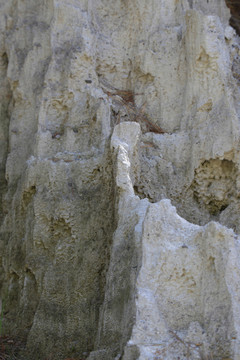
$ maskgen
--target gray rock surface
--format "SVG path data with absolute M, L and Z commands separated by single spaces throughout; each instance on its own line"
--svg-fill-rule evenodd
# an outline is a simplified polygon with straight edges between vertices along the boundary
M 6 333 L 27 338 L 27 359 L 51 359 L 80 358 L 112 360 L 209 359 L 240 359 L 240 320 L 239 210 L 240 162 L 239 151 L 240 41 L 234 29 L 228 25 L 230 14 L 224 0 L 112 1 L 108 0 L 0 0 L 0 196 L 0 302 L 4 304 L 3 328 Z

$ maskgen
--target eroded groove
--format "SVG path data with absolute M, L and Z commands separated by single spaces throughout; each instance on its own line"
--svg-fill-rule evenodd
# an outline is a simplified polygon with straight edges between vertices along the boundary
M 7 183 L 5 177 L 5 169 L 8 149 L 9 133 L 9 122 L 10 116 L 9 107 L 12 97 L 12 95 L 9 83 L 7 79 L 7 75 L 8 59 L 7 55 L 4 51 L 0 58 L 0 81 L 1 85 L 0 90 L 0 147 L 1 151 L 0 156 L 0 225 L 4 215 L 3 207 L 2 198 L 7 188 Z

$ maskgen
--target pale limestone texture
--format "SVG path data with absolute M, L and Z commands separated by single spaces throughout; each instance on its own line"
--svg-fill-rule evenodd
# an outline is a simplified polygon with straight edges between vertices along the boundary
M 110 263 L 107 280 L 105 298 L 101 313 L 96 347 L 104 348 L 92 353 L 88 359 L 120 359 L 121 353 L 124 360 L 137 359 L 205 359 L 209 357 L 215 359 L 240 359 L 240 343 L 239 339 L 240 321 L 239 315 L 240 307 L 239 299 L 240 293 L 239 278 L 240 238 L 231 230 L 215 222 L 211 222 L 203 227 L 189 223 L 178 215 L 168 199 L 152 204 L 146 199 L 139 200 L 133 190 L 134 183 L 138 177 L 138 163 L 136 155 L 138 147 L 137 141 L 140 137 L 138 123 L 123 123 L 115 127 L 111 143 L 116 166 L 116 183 L 118 190 L 118 211 L 119 215 L 118 226 L 114 236 Z M 125 342 L 132 326 L 130 338 L 124 349 Z M 135 303 L 131 297 L 134 289 Z
M 240 108 L 240 40 L 228 23 L 230 14 L 224 0 L 129 0 L 0 0 L 0 147 L 0 192 L 2 199 L 0 206 L 0 299 L 4 306 L 3 328 L 6 333 L 25 336 L 27 340 L 26 359 L 62 359 L 74 357 L 103 360 L 220 359 L 240 360 L 240 324 L 239 203 L 240 170 L 239 126 Z M 163 129 L 163 134 L 148 130 L 147 122 Z

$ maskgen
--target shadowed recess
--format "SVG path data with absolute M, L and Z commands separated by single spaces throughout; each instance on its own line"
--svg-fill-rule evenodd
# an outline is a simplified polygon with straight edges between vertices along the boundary
M 225 0 L 227 7 L 230 9 L 231 15 L 229 22 L 229 23 L 236 31 L 239 36 L 240 34 L 240 0 Z

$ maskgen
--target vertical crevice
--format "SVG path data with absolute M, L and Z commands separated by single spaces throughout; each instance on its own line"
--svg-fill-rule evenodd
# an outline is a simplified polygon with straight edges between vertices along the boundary
M 7 78 L 8 58 L 6 51 L 0 55 L 0 116 L 0 150 L 1 148 L 0 157 L 0 226 L 4 217 L 3 200 L 3 196 L 6 191 L 7 183 L 5 177 L 5 172 L 7 156 L 8 151 L 9 133 L 9 127 L 10 111 L 9 109 L 12 97 L 12 93 L 11 91 L 9 82 Z
M 3 265 L 4 254 L 5 250 L 5 244 L 7 237 L 7 235 L 1 228 L 2 223 L 5 215 L 6 209 L 4 209 L 3 201 L 4 195 L 7 190 L 7 182 L 5 177 L 7 156 L 8 153 L 9 135 L 10 106 L 12 98 L 12 94 L 9 82 L 7 78 L 8 57 L 5 51 L 0 54 L 0 297 L 4 302 L 4 281 L 5 273 Z

